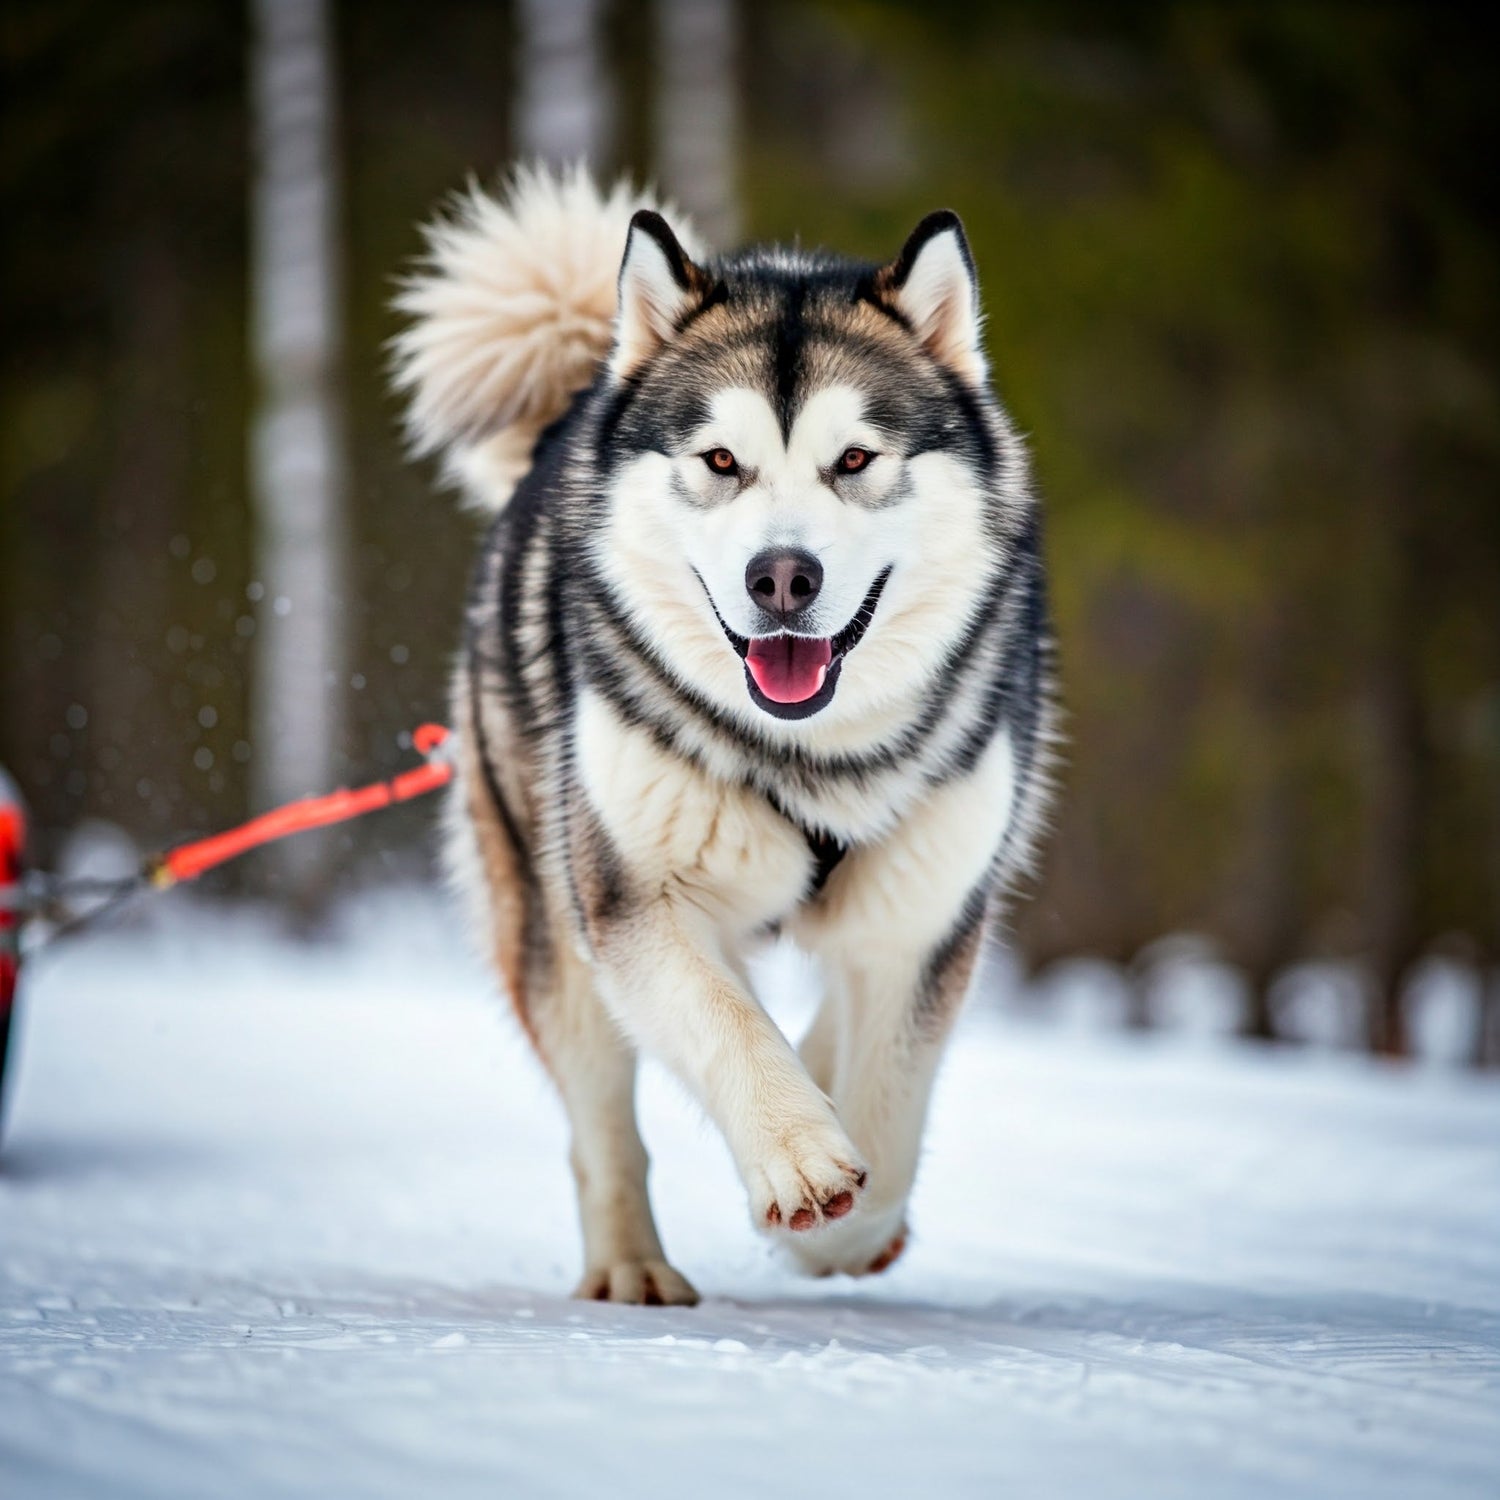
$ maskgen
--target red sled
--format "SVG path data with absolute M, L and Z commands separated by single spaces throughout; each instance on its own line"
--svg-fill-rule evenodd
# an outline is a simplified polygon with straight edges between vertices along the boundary
M 175 847 L 148 859 L 135 875 L 112 881 L 62 880 L 30 876 L 42 889 L 25 890 L 27 814 L 18 788 L 0 767 L 0 1126 L 3 1130 L 7 1077 L 15 1074 L 14 1016 L 22 956 L 21 931 L 26 917 L 44 894 L 64 902 L 72 894 L 99 898 L 91 909 L 70 917 L 66 904 L 46 906 L 54 923 L 60 910 L 63 922 L 49 934 L 49 939 L 75 930 L 140 891 L 166 889 L 199 876 L 262 845 L 311 829 L 324 827 L 436 791 L 450 782 L 454 773 L 446 727 L 425 723 L 412 732 L 412 745 L 426 763 L 382 781 L 302 799 L 264 813 L 235 828 Z
M 7 1075 L 15 1070 L 9 1066 L 14 1049 L 14 1017 L 21 959 L 20 933 L 23 916 L 21 893 L 27 838 L 26 809 L 15 785 L 0 766 L 0 1130 L 5 1119 Z

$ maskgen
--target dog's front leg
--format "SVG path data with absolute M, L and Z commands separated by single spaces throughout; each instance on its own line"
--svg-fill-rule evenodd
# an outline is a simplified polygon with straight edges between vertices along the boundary
M 671 886 L 622 920 L 596 919 L 590 934 L 604 997 L 621 1025 L 634 1040 L 662 1060 L 696 1096 L 724 1134 L 747 1188 L 753 1222 L 758 1226 L 800 1232 L 849 1213 L 865 1180 L 864 1165 L 826 1098 L 813 1083 L 788 1041 L 754 998 L 729 958 L 713 921 L 687 894 Z
M 867 1161 L 871 1181 L 859 1216 L 795 1247 L 799 1260 L 813 1273 L 880 1271 L 898 1255 L 906 1242 L 906 1204 L 915 1179 L 932 1086 L 941 1054 L 974 972 L 989 899 L 1004 870 L 998 858 L 1011 817 L 1013 771 L 1009 741 L 1002 734 L 970 774 L 936 789 L 883 843 L 855 851 L 836 872 L 822 900 L 805 912 L 793 934 L 821 957 L 829 988 L 801 1050 L 814 1078 L 832 1098 L 843 1124 Z

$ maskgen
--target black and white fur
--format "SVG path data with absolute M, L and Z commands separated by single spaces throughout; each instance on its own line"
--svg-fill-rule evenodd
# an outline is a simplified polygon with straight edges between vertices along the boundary
M 780 248 L 708 259 L 644 199 L 538 173 L 518 175 L 501 201 L 476 193 L 430 232 L 431 256 L 402 297 L 412 321 L 398 344 L 398 381 L 411 397 L 413 435 L 495 516 L 476 567 L 453 696 L 461 769 L 449 816 L 450 863 L 480 915 L 498 970 L 568 1109 L 586 1260 L 580 1296 L 689 1303 L 697 1294 L 666 1259 L 653 1222 L 633 1104 L 636 1049 L 649 1049 L 685 1083 L 725 1135 L 748 1193 L 751 1217 L 815 1273 L 881 1270 L 900 1252 L 934 1070 L 973 971 L 985 922 L 1029 858 L 1043 813 L 1052 716 L 1039 522 L 1023 446 L 988 386 L 973 265 L 958 218 L 934 213 L 884 267 Z M 765 1014 L 746 981 L 746 956 L 779 932 L 819 959 L 827 997 L 796 1049 Z M 761 694 L 746 655 L 786 631 L 833 658 L 814 696 L 786 705 Z M 821 586 L 788 626 L 750 586 L 757 557 L 815 558 Z

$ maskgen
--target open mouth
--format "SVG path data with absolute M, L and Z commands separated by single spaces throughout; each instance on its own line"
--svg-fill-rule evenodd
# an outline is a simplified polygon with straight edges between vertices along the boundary
M 843 660 L 864 637 L 892 569 L 887 568 L 878 575 L 851 621 L 836 636 L 819 638 L 786 633 L 750 638 L 736 634 L 714 610 L 729 642 L 745 664 L 747 688 L 756 705 L 776 717 L 791 720 L 807 718 L 824 708 L 834 696 Z

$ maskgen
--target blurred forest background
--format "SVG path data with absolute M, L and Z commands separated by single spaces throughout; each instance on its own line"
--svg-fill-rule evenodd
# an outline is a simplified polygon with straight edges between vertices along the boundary
M 1027 966 L 1094 954 L 1131 978 L 1130 1020 L 1153 1020 L 1151 971 L 1165 939 L 1190 933 L 1241 977 L 1239 1026 L 1253 1036 L 1288 1034 L 1286 976 L 1311 963 L 1335 964 L 1357 991 L 1358 1042 L 1388 1054 L 1407 1049 L 1404 1001 L 1434 954 L 1473 989 L 1471 1058 L 1494 1062 L 1500 991 L 1500 127 L 1493 62 L 1460 6 L 689 0 L 359 1 L 8 0 L 0 14 L 4 124 L 0 171 L 5 332 L 0 368 L 0 756 L 31 798 L 43 861 L 86 819 L 112 822 L 148 848 L 237 820 L 277 796 L 378 775 L 402 763 L 401 730 L 439 717 L 475 528 L 404 454 L 384 371 L 394 278 L 421 250 L 417 225 L 471 173 L 487 181 L 518 155 L 576 156 L 660 182 L 719 240 L 793 238 L 884 260 L 927 209 L 958 208 L 979 261 L 996 382 L 1032 442 L 1045 496 L 1070 742 L 1056 836 L 1015 935 Z M 425 870 L 430 809 L 417 808 L 339 834 L 316 868 L 261 861 L 220 884 L 296 893 Z

